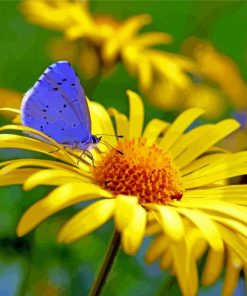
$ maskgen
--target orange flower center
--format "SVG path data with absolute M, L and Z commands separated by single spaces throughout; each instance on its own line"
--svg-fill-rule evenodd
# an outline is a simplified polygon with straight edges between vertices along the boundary
M 155 144 L 151 146 L 147 146 L 146 139 L 142 138 L 136 140 L 126 140 L 122 142 L 119 142 L 117 147 L 104 155 L 97 165 L 92 169 L 95 182 L 102 187 L 115 195 L 120 194 L 138 196 L 140 203 L 150 203 L 165 204 L 173 199 L 180 200 L 182 196 L 182 188 L 178 170 L 176 168 L 171 157 L 164 151 Z

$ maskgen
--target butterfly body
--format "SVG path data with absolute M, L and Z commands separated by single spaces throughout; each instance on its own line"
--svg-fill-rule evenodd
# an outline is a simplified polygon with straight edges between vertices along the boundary
M 72 149 L 89 150 L 97 145 L 101 139 L 91 134 L 91 121 L 88 107 L 84 92 L 79 79 L 70 64 L 66 61 L 60 61 L 49 66 L 30 90 L 24 95 L 21 106 L 21 118 L 22 124 L 40 131 L 59 143 L 69 147 Z

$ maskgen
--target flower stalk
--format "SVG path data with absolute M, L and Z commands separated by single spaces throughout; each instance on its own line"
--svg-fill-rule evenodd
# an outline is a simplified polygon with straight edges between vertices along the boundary
M 100 295 L 108 276 L 110 272 L 115 259 L 119 249 L 120 243 L 120 233 L 115 230 L 113 234 L 113 236 L 108 248 L 107 252 L 102 265 L 100 269 L 97 277 L 95 281 L 89 294 L 89 296 L 98 296 Z

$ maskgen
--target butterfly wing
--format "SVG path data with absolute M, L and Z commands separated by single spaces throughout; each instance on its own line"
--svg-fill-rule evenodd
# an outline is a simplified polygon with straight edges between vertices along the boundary
M 90 142 L 91 138 L 91 122 L 88 107 L 80 81 L 70 64 L 66 61 L 60 61 L 49 66 L 30 90 L 24 96 L 21 107 L 21 116 L 22 124 L 40 131 L 57 141 L 57 142 L 72 145 L 79 142 Z

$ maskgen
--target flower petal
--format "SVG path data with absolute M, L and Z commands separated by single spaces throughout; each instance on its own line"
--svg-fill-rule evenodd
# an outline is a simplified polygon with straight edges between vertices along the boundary
M 207 190 L 203 189 L 188 190 L 184 193 L 183 200 L 190 200 L 195 198 L 199 198 L 203 201 L 211 202 L 220 201 L 230 202 L 230 203 L 242 205 L 247 205 L 247 185 L 242 184 L 240 185 L 229 185 L 224 187 L 212 188 L 213 189 L 208 188 Z
M 162 255 L 168 247 L 168 246 L 170 242 L 169 238 L 162 233 L 162 234 L 153 240 L 149 248 L 146 253 L 145 258 L 146 263 L 150 264 L 157 260 L 158 258 L 162 256 Z
M 116 142 L 115 132 L 111 119 L 108 113 L 104 107 L 100 104 L 95 102 L 90 102 L 89 106 L 92 122 L 92 133 L 95 134 L 103 134 L 112 135 L 109 137 L 107 137 L 107 143 L 108 143 L 114 147 L 116 146 L 117 140 Z M 104 140 L 106 136 L 103 135 Z
M 222 157 L 224 157 L 224 154 L 222 153 L 214 153 L 216 154 L 211 154 L 207 155 L 195 160 L 190 164 L 181 170 L 181 175 L 184 176 L 194 172 L 197 172 L 202 168 L 214 163 L 215 162 L 219 162 Z
M 174 267 L 172 266 L 173 262 L 173 255 L 171 249 L 172 248 L 167 248 L 164 252 L 160 260 L 160 268 L 162 269 L 166 269 Z
M 93 231 L 99 227 L 112 217 L 115 207 L 116 199 L 111 199 L 105 200 L 106 199 L 99 201 L 92 204 L 79 212 L 64 225 L 61 230 L 58 237 L 58 241 L 61 242 L 68 243 L 78 239 L 88 234 Z
M 2 107 L 4 108 L 0 108 L 0 111 L 6 111 L 14 113 L 18 115 L 19 113 L 20 115 L 20 110 L 18 109 L 6 107 Z
M 147 125 L 143 133 L 143 137 L 147 139 L 147 145 L 151 145 L 156 141 L 158 137 L 169 125 L 170 124 L 166 122 L 158 119 L 152 119 Z
M 137 35 L 133 40 L 132 43 L 133 43 L 140 47 L 149 47 L 163 43 L 170 43 L 172 39 L 172 37 L 170 34 L 161 32 L 149 32 L 141 35 Z
M 141 136 L 143 127 L 144 117 L 144 109 L 142 101 L 140 97 L 135 93 L 129 90 L 128 89 L 127 94 L 129 98 L 130 111 L 129 120 L 129 139 L 133 138 L 137 138 Z
M 216 251 L 211 248 L 210 248 L 208 252 L 208 253 L 205 266 L 204 265 L 202 276 L 202 284 L 206 286 L 212 285 L 219 277 L 222 271 L 224 264 L 224 252 L 218 251 Z
M 212 125 L 202 125 L 204 126 L 200 126 L 193 129 L 187 133 L 183 135 L 177 140 L 176 145 L 172 146 L 169 150 L 169 154 L 172 155 L 175 160 L 183 151 L 187 149 L 187 147 L 191 145 L 191 143 L 195 141 L 198 138 L 200 138 L 202 133 L 209 133 L 209 131 Z
M 166 206 L 156 206 L 155 208 L 159 211 L 158 221 L 161 225 L 164 231 L 171 239 L 176 241 L 181 240 L 184 235 L 184 226 L 182 220 L 180 216 L 172 207 Z
M 220 231 L 221 235 L 223 239 L 226 244 L 227 245 L 236 252 L 237 255 L 245 262 L 247 262 L 247 250 L 246 246 L 240 238 L 233 232 L 227 228 L 222 225 L 218 224 L 218 227 Z
M 33 174 L 39 171 L 39 169 L 27 168 L 23 169 L 18 169 L 11 172 L 5 175 L 1 175 L 0 180 L 0 186 L 15 185 L 19 184 L 23 184 L 28 177 Z
M 116 201 L 115 218 L 116 227 L 119 232 L 121 232 L 128 224 L 132 220 L 135 213 L 135 209 L 138 205 L 138 201 L 137 197 L 133 196 L 128 196 L 120 195 L 116 197 Z
M 152 66 L 148 58 L 144 55 L 139 56 L 137 60 L 136 59 L 137 72 L 139 79 L 138 83 L 141 90 L 144 92 L 146 91 L 151 87 L 153 79 L 153 73 Z
M 119 112 L 114 108 L 109 108 L 108 111 L 110 115 L 114 116 L 116 123 L 117 135 L 119 136 L 123 136 L 123 138 L 128 139 L 129 133 L 129 122 L 127 116 Z M 120 139 L 121 141 L 121 138 Z
M 0 171 L 0 175 L 9 173 L 11 171 L 21 167 L 43 167 L 47 168 L 60 169 L 62 168 L 67 170 L 71 172 L 74 172 L 81 173 L 81 171 L 75 167 L 62 162 L 48 160 L 42 159 L 43 160 L 35 159 L 17 159 L 15 160 L 8 161 L 1 163 L 0 162 L 0 166 L 4 166 L 3 167 Z M 83 170 L 87 169 L 86 164 L 84 168 L 83 166 Z
M 178 280 L 179 285 L 183 293 L 183 295 L 187 296 L 196 295 L 197 290 L 198 286 L 198 276 L 195 261 L 194 262 L 191 252 L 187 248 L 184 240 L 180 240 L 179 242 L 174 242 L 171 246 L 173 260 L 173 264 L 176 276 Z
M 50 152 L 54 151 L 54 146 L 47 144 L 47 143 L 26 137 L 21 136 L 17 135 L 7 134 L 0 134 L 0 148 L 15 148 L 22 149 L 39 152 L 49 155 L 69 163 L 74 163 L 78 161 L 76 160 L 70 156 L 67 152 L 63 151 L 62 149 L 56 152 L 52 153 Z
M 181 136 L 185 130 L 189 127 L 194 120 L 204 113 L 205 112 L 201 109 L 195 108 L 191 108 L 181 113 L 171 125 L 167 132 L 164 136 L 159 143 L 159 146 L 165 150 L 168 151 Z
M 228 119 L 219 123 L 212 127 L 211 126 L 210 136 L 209 138 L 208 133 L 210 131 L 205 131 L 199 138 L 195 139 L 187 149 L 176 159 L 176 163 L 179 168 L 181 169 L 187 165 L 193 160 L 206 151 L 210 147 L 234 131 L 239 128 L 240 124 L 236 121 L 232 119 Z
M 238 283 L 240 275 L 240 272 L 242 267 L 242 263 L 239 257 L 231 250 L 230 251 L 229 249 L 228 254 L 226 269 L 226 273 L 224 281 L 224 283 L 222 291 L 222 296 L 234 295 L 233 294 L 235 289 Z
M 62 185 L 66 183 L 79 182 L 84 182 L 89 180 L 82 174 L 77 173 L 73 172 L 63 169 L 43 169 L 33 174 L 29 177 L 26 180 L 23 186 L 24 190 L 30 190 L 40 185 Z
M 74 204 L 103 196 L 106 197 L 112 197 L 109 193 L 92 184 L 80 182 L 76 182 L 74 183 L 68 183 L 61 186 L 52 191 L 48 196 L 40 200 L 33 205 L 25 212 L 20 221 L 17 228 L 17 232 L 18 236 L 22 236 L 30 231 L 40 223 L 47 218 L 53 214 L 61 210 Z
M 121 243 L 122 243 L 123 248 L 127 254 L 132 255 L 136 253 L 140 246 L 143 240 L 145 234 L 146 222 L 147 215 L 145 210 L 141 205 L 137 205 L 134 210 L 135 210 L 132 219 L 128 224 L 126 228 L 122 231 Z
M 223 242 L 218 228 L 218 224 L 215 223 L 208 217 L 209 216 L 198 210 L 191 210 L 184 208 L 179 208 L 181 209 L 176 208 L 176 210 L 185 216 L 200 229 L 206 239 L 214 250 L 219 251 L 223 250 Z
M 114 62 L 118 55 L 121 49 L 122 45 L 127 43 L 127 42 L 132 36 L 138 32 L 138 30 L 146 24 L 150 23 L 151 19 L 149 15 L 145 14 L 144 15 L 140 15 L 131 17 L 127 19 L 111 38 L 110 38 L 106 41 L 102 50 L 102 55 L 103 59 L 106 63 L 110 63 Z
M 207 215 L 214 217 L 215 216 L 221 218 L 223 215 L 223 217 L 227 216 L 231 218 L 233 218 L 242 222 L 246 224 L 246 220 L 247 210 L 245 207 L 232 204 L 222 201 L 215 201 L 212 203 L 206 202 L 208 201 L 198 200 L 198 198 L 194 198 L 194 200 L 184 201 L 182 200 L 178 202 L 173 202 L 173 205 L 176 205 L 177 208 L 181 207 L 186 208 L 197 209 L 202 210 L 207 213 Z

